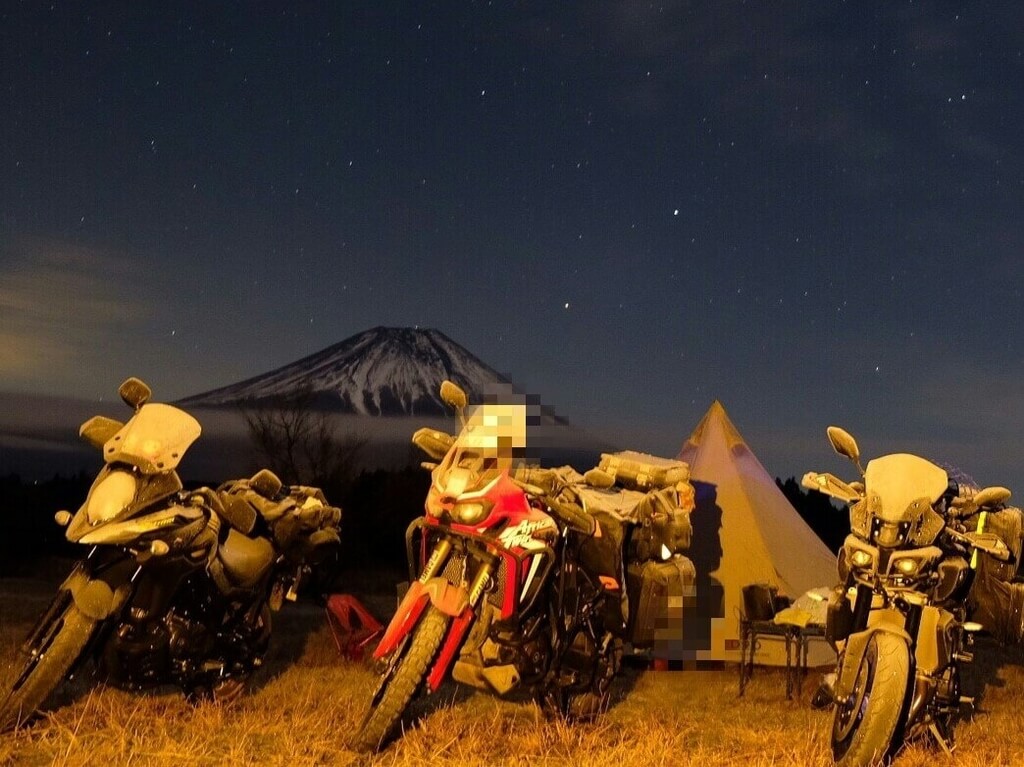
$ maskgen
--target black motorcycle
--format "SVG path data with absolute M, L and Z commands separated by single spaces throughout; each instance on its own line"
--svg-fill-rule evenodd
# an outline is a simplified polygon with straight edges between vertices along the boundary
M 285 485 L 266 469 L 249 479 L 231 481 L 215 489 L 184 490 L 175 468 L 200 433 L 200 425 L 192 416 L 171 405 L 148 402 L 152 391 L 141 381 L 131 377 L 120 386 L 119 395 L 136 412 L 126 423 L 96 415 L 80 427 L 81 437 L 102 451 L 105 463 L 78 512 L 59 511 L 55 517 L 69 541 L 89 547 L 19 650 L 24 660 L 9 691 L 0 700 L 0 732 L 30 719 L 47 698 L 84 660 L 93 659 L 99 676 L 128 689 L 175 683 L 191 698 L 233 699 L 244 690 L 246 678 L 260 665 L 271 634 L 271 614 L 286 597 L 294 599 L 302 578 L 310 573 L 312 564 L 336 551 L 341 510 L 328 505 L 320 489 Z
M 839 554 L 840 583 L 828 604 L 826 635 L 840 653 L 835 679 L 817 692 L 817 705 L 835 704 L 831 741 L 835 763 L 848 767 L 883 763 L 907 740 L 929 733 L 945 751 L 952 751 L 954 728 L 961 705 L 972 701 L 961 695 L 960 665 L 971 660 L 973 635 L 984 627 L 967 619 L 967 604 L 979 551 L 1005 562 L 1012 554 L 999 536 L 969 527 L 964 520 L 977 518 L 980 511 L 997 511 L 1011 495 L 1004 487 L 977 489 L 959 485 L 938 465 L 912 454 L 892 454 L 873 459 L 861 470 L 855 438 L 837 427 L 829 427 L 828 436 L 835 450 L 858 465 L 864 480 L 847 484 L 830 474 L 810 472 L 803 479 L 804 485 L 850 504 L 851 531 Z

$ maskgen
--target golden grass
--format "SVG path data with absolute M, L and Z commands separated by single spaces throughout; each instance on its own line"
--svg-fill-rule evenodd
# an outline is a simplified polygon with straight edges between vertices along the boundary
M 741 767 L 814 766 L 832 764 L 828 748 L 829 714 L 812 711 L 806 703 L 815 677 L 807 679 L 799 701 L 785 701 L 782 673 L 759 669 L 743 698 L 738 698 L 736 671 L 626 672 L 618 684 L 616 705 L 595 723 L 580 726 L 545 720 L 533 703 L 504 701 L 454 685 L 415 705 L 420 717 L 387 751 L 372 758 L 350 752 L 345 745 L 376 678 L 366 665 L 340 660 L 319 610 L 306 605 L 287 605 L 278 616 L 271 654 L 251 694 L 228 708 L 210 704 L 191 706 L 172 687 L 141 694 L 82 683 L 72 684 L 72 697 L 61 701 L 37 723 L 17 733 L 0 736 L 0 765 L 282 765 L 344 765 L 401 767 L 469 765 L 616 767 L 660 765 Z M 919 767 L 947 764 L 969 767 L 1024 764 L 1024 652 L 980 645 L 970 684 L 984 690 L 982 710 L 956 730 L 959 744 L 953 762 L 929 743 L 909 747 L 895 760 L 896 767 Z M 46 603 L 19 586 L 16 601 L 0 581 L 0 681 L 7 681 L 16 644 L 29 625 L 29 617 Z

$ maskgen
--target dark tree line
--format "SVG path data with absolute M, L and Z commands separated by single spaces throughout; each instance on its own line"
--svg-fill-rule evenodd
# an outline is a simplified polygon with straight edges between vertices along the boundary
M 0 575 L 17 575 L 29 568 L 41 555 L 74 555 L 74 547 L 64 539 L 64 530 L 54 520 L 54 514 L 59 510 L 77 511 L 83 501 L 94 477 L 84 472 L 69 477 L 55 476 L 49 479 L 38 481 L 24 481 L 15 473 L 0 478 Z
M 833 503 L 829 497 L 817 491 L 802 488 L 794 476 L 783 481 L 776 478 L 776 484 L 804 520 L 832 552 L 837 552 L 850 531 L 848 513 L 846 508 Z
M 311 485 L 322 489 L 329 502 L 342 508 L 341 551 L 335 568 L 340 576 L 354 569 L 386 569 L 400 572 L 404 566 L 404 533 L 408 523 L 422 512 L 422 506 L 429 484 L 429 473 L 416 467 L 393 470 L 361 470 L 368 438 L 357 434 L 338 432 L 331 412 L 318 408 L 316 395 L 310 388 L 256 402 L 245 403 L 242 408 L 252 444 L 261 465 L 270 468 L 287 484 Z
M 346 488 L 354 477 L 368 439 L 357 434 L 339 434 L 335 428 L 331 413 L 316 407 L 316 396 L 310 387 L 297 392 L 243 404 L 241 411 L 247 424 L 251 441 L 261 464 L 271 469 L 287 484 L 302 484 L 337 490 Z

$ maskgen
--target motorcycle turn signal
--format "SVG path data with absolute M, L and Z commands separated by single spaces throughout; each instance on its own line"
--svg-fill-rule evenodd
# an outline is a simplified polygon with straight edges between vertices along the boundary
M 170 552 L 170 546 L 165 542 L 161 540 L 153 540 L 150 545 L 150 553 L 154 556 L 163 556 Z

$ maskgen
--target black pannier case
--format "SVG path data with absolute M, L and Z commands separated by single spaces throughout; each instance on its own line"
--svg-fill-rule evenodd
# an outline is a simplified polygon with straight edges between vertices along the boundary
M 627 583 L 630 605 L 628 636 L 631 643 L 639 647 L 650 647 L 655 645 L 680 644 L 683 638 L 683 624 L 685 617 L 694 611 L 696 596 L 696 570 L 691 560 L 683 556 L 676 556 L 665 562 L 648 561 L 629 564 L 627 571 Z

